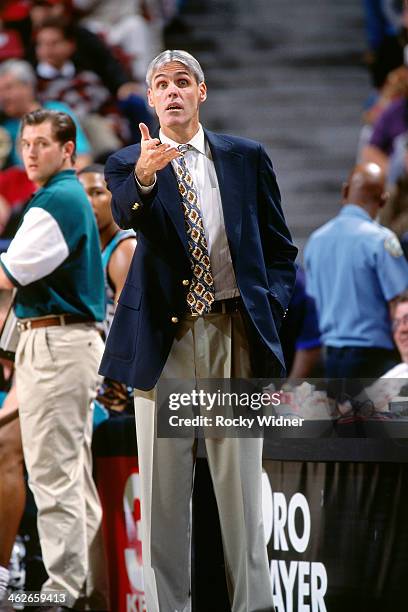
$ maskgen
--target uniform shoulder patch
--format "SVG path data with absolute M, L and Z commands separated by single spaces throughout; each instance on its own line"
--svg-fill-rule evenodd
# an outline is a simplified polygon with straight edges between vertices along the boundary
M 386 237 L 384 241 L 384 248 L 391 256 L 395 257 L 399 257 L 403 255 L 403 251 L 399 240 L 396 234 L 392 233 Z

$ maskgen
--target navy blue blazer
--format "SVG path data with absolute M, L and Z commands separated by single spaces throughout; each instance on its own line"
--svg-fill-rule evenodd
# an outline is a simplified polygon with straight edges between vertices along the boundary
M 112 194 L 112 210 L 115 221 L 121 228 L 134 228 L 137 232 L 138 242 L 125 285 L 120 296 L 100 368 L 102 374 L 144 391 L 154 387 L 165 365 L 177 327 L 176 319 L 180 319 L 186 311 L 187 284 L 182 281 L 191 278 L 191 269 L 180 194 L 171 164 L 158 172 L 156 185 L 148 196 L 140 196 L 134 177 L 134 167 L 140 153 L 140 145 L 132 145 L 117 152 L 108 159 L 105 170 L 108 187 Z M 261 144 L 249 140 L 205 131 L 210 147 L 219 183 L 226 231 L 238 287 L 243 301 L 243 313 L 251 346 L 253 376 L 258 377 L 284 375 L 284 362 L 278 334 L 278 330 L 291 296 L 295 281 L 295 259 L 297 252 L 285 222 L 280 202 L 280 194 L 271 162 Z

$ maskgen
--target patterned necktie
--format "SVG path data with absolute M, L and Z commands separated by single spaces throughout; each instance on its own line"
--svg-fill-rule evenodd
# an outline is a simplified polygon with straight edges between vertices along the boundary
M 214 285 L 205 233 L 196 189 L 184 158 L 184 153 L 193 148 L 190 144 L 178 146 L 178 148 L 182 156 L 176 159 L 176 173 L 179 191 L 182 197 L 182 202 L 185 220 L 185 225 L 188 241 L 189 250 L 193 275 L 187 296 L 187 302 L 192 314 L 201 315 L 211 312 L 211 305 L 214 300 Z

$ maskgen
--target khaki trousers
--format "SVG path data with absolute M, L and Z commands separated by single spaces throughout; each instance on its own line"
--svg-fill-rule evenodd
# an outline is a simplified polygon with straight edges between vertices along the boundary
M 190 586 L 190 509 L 195 457 L 195 439 L 157 439 L 156 429 L 155 390 L 148 392 L 135 390 L 135 411 L 141 486 L 142 551 L 147 612 L 186 612 L 191 609 Z M 220 519 L 226 569 L 232 612 L 274 612 L 262 516 L 262 439 L 224 438 L 205 440 L 208 461 L 215 492 Z M 186 379 L 248 377 L 250 373 L 248 345 L 241 315 L 237 312 L 232 314 L 214 314 L 196 318 L 188 317 L 182 321 L 164 370 L 161 377 Z
M 85 324 L 38 328 L 22 332 L 16 352 L 16 381 L 24 455 L 31 488 L 38 508 L 38 527 L 44 564 L 49 578 L 43 586 L 43 591 L 64 590 L 69 594 L 69 607 L 76 601 L 78 606 L 86 599 L 91 609 L 108 610 L 107 583 L 101 525 L 102 512 L 92 473 L 91 439 L 92 435 L 92 405 L 98 378 L 97 371 L 103 349 L 103 343 L 95 327 Z

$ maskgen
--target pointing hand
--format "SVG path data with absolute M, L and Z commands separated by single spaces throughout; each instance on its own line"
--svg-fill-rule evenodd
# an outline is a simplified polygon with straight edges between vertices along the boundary
M 151 137 L 148 127 L 144 123 L 140 123 L 139 127 L 141 134 L 141 153 L 136 165 L 135 171 L 137 178 L 141 185 L 148 186 L 154 183 L 156 172 L 164 168 L 170 162 L 181 155 L 178 149 L 168 144 L 162 144 L 159 139 Z

